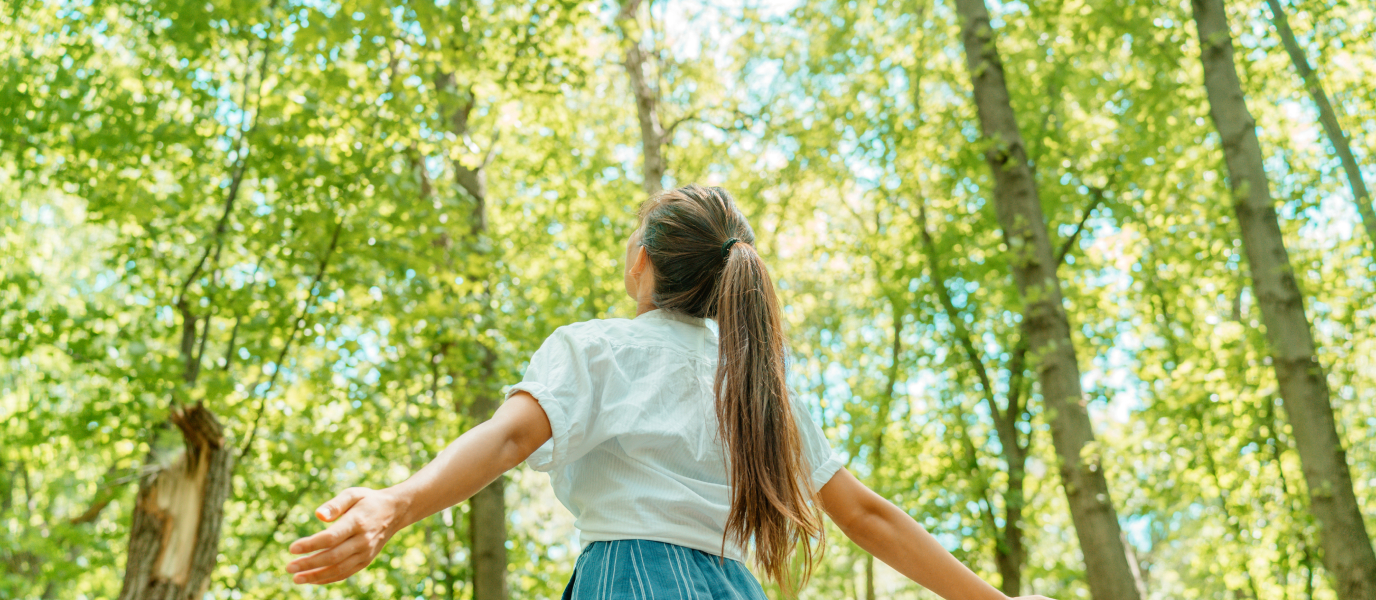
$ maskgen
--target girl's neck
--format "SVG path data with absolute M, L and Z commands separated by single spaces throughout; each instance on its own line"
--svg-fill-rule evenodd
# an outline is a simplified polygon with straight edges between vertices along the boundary
M 658 309 L 648 298 L 638 298 L 637 303 L 636 312 L 635 316 L 639 316 L 647 312 Z

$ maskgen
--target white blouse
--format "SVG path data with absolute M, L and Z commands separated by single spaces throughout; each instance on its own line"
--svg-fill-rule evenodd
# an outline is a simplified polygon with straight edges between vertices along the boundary
M 622 539 L 642 539 L 671 543 L 721 556 L 729 502 L 727 460 L 717 434 L 713 389 L 718 354 L 717 335 L 705 320 L 657 308 L 631 319 L 599 319 L 558 327 L 532 357 L 522 381 L 508 389 L 506 396 L 525 390 L 543 406 L 554 435 L 525 461 L 534 469 L 550 473 L 554 493 L 572 513 L 583 544 Z M 803 405 L 794 404 L 805 459 L 815 490 L 823 487 L 843 464 Z M 724 556 L 744 562 L 745 550 L 727 542 Z

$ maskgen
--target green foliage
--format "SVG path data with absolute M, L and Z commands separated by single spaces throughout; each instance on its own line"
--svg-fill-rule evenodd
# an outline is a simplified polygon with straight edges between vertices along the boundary
M 170 405 L 202 401 L 219 416 L 238 457 L 211 594 L 216 597 L 469 597 L 466 506 L 454 507 L 398 535 L 369 570 L 334 588 L 295 588 L 282 571 L 288 542 L 319 528 L 310 511 L 341 487 L 399 482 L 474 422 L 465 409 L 481 394 L 519 379 L 524 361 L 554 327 L 581 319 L 632 316 L 619 264 L 640 198 L 638 125 L 609 5 L 556 0 L 519 2 L 12 2 L 0 17 L 0 522 L 0 598 L 100 598 L 118 595 L 137 477 L 178 443 L 164 423 Z M 1025 374 L 1016 364 L 1021 308 L 995 215 L 953 7 L 923 0 L 829 0 L 779 8 L 655 2 L 645 32 L 669 138 L 667 184 L 697 181 L 727 186 L 746 208 L 784 298 L 793 351 L 792 383 L 862 479 L 898 504 L 992 582 L 997 538 L 984 518 L 1007 507 L 1008 468 L 985 395 L 1004 400 Z M 1077 1 L 993 5 L 996 34 L 1054 242 L 1067 250 L 1060 274 L 1112 494 L 1151 598 L 1331 598 L 1237 234 L 1218 141 L 1208 119 L 1188 7 L 1178 3 Z M 1324 145 L 1310 103 L 1258 3 L 1232 6 L 1242 74 L 1331 390 L 1359 501 L 1376 532 L 1376 277 L 1340 167 Z M 1030 385 L 1018 432 L 1029 445 L 1024 593 L 1087 598 L 1076 542 L 1037 390 Z M 1371 7 L 1344 3 L 1287 6 L 1362 161 L 1376 148 Z M 512 597 L 557 598 L 578 554 L 569 518 L 538 473 L 517 469 L 508 490 Z M 859 597 L 865 593 L 863 553 L 832 528 L 825 562 L 803 597 Z M 484 165 L 486 230 L 473 232 L 474 198 L 460 175 Z M 875 583 L 880 596 L 929 597 L 881 565 Z M 966 330 L 996 389 L 985 391 L 960 341 Z M 948 289 L 959 327 L 938 298 Z

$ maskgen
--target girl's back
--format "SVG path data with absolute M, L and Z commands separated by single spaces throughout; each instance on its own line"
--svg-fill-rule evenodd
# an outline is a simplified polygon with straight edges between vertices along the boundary
M 600 319 L 559 327 L 533 356 L 523 381 L 509 389 L 508 396 L 524 391 L 537 398 L 549 419 L 553 436 L 526 461 L 532 468 L 549 472 L 556 496 L 574 514 L 582 542 L 641 539 L 671 543 L 711 553 L 721 553 L 730 503 L 728 460 L 718 434 L 713 388 L 718 358 L 718 338 L 711 321 L 657 308 L 631 319 Z M 816 425 L 800 409 L 795 411 L 814 490 L 823 486 L 842 464 Z M 724 555 L 744 562 L 746 556 L 738 545 L 727 543 Z

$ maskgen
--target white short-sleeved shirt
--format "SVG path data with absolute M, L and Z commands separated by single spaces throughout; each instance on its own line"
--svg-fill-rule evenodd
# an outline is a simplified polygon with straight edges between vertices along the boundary
M 728 462 L 718 438 L 713 389 L 718 353 L 717 335 L 705 320 L 657 308 L 632 319 L 591 320 L 557 328 L 533 356 L 522 381 L 508 389 L 507 396 L 525 390 L 541 404 L 549 420 L 553 437 L 525 461 L 534 469 L 549 472 L 555 494 L 574 515 L 582 543 L 636 538 L 671 543 L 720 555 L 729 506 Z M 805 459 L 815 490 L 826 484 L 843 463 L 803 406 L 794 404 Z M 745 551 L 727 542 L 726 557 L 744 561 Z

